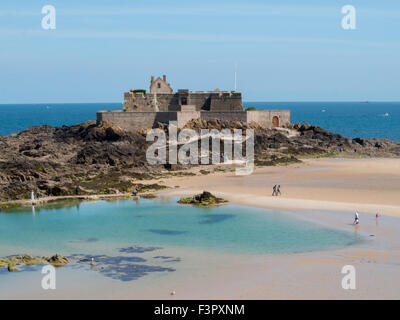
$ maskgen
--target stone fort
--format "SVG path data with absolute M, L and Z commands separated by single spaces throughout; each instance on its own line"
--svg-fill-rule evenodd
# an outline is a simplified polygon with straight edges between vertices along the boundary
M 167 124 L 171 121 L 176 121 L 178 128 L 183 128 L 187 122 L 193 119 L 209 120 L 216 119 L 226 121 L 238 121 L 248 123 L 256 123 L 267 128 L 279 127 L 290 123 L 290 110 L 244 110 L 242 102 L 242 96 L 241 92 L 233 91 L 221 91 L 217 89 L 213 91 L 198 91 L 194 92 L 187 89 L 180 89 L 174 92 L 165 76 L 156 78 L 151 77 L 150 92 L 143 90 L 136 90 L 132 89 L 128 92 L 124 92 L 124 99 L 123 110 L 113 111 L 101 111 L 97 112 L 97 123 L 113 124 L 119 127 L 127 130 L 136 131 L 140 129 L 146 129 L 155 127 L 158 122 Z

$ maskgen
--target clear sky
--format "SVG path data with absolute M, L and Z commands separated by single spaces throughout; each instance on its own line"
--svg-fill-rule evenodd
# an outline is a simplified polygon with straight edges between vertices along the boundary
M 292 0 L 272 1 L 204 0 L 198 1 L 148 0 L 144 1 L 112 0 L 45 0 L 0 0 L 0 103 L 83 102 L 122 102 L 123 92 L 133 88 L 148 88 L 151 75 L 166 75 L 174 89 L 187 88 L 193 90 L 234 90 L 234 66 L 236 62 L 238 75 L 237 85 L 245 101 L 340 101 L 359 100 L 400 101 L 400 0 L 377 0 Z M 342 16 L 341 9 L 343 5 L 353 5 L 356 9 L 356 30 L 344 30 L 341 25 Z M 56 30 L 45 30 L 41 28 L 42 7 L 49 4 L 56 8 Z

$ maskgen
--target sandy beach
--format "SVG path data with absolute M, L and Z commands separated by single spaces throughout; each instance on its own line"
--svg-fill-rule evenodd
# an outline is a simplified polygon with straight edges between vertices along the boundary
M 162 196 L 191 194 L 204 190 L 208 190 L 236 204 L 289 211 L 296 216 L 331 227 L 353 232 L 364 240 L 359 244 L 338 250 L 286 255 L 269 255 L 253 257 L 247 260 L 223 257 L 215 258 L 215 267 L 200 281 L 182 286 L 178 298 L 312 299 L 400 299 L 400 283 L 400 219 L 400 159 L 312 159 L 298 165 L 257 168 L 251 176 L 236 176 L 232 173 L 224 173 L 186 178 L 175 178 L 165 181 L 170 187 L 179 186 L 179 188 L 159 193 Z M 341 267 L 349 264 L 355 266 L 357 271 L 357 290 L 344 290 L 341 286 Z M 272 197 L 272 186 L 281 184 L 282 197 Z M 361 224 L 355 228 L 352 224 L 355 209 L 360 212 Z M 374 216 L 378 211 L 380 216 L 377 221 Z M 202 262 L 196 255 L 198 262 L 199 269 Z
M 159 193 L 161 195 L 178 195 L 195 193 L 203 190 L 207 190 L 224 197 L 232 203 L 270 208 L 295 209 L 337 210 L 348 211 L 353 214 L 355 210 L 362 212 L 400 217 L 400 159 L 305 159 L 303 163 L 294 165 L 256 168 L 250 176 L 235 176 L 233 172 L 225 173 L 215 173 L 208 175 L 188 177 L 179 177 L 166 180 L 165 184 L 171 187 L 179 186 L 179 188 Z M 282 197 L 272 197 L 272 187 L 276 184 L 281 184 Z
M 79 279 L 79 274 L 64 272 L 69 276 L 61 277 L 59 286 L 65 289 L 52 292 L 29 290 L 30 286 L 21 280 L 20 285 L 25 287 L 22 293 L 17 286 L 7 292 L 5 298 L 29 298 L 33 296 L 39 299 L 144 299 L 400 299 L 400 199 L 397 194 L 400 189 L 400 159 L 309 159 L 300 164 L 284 166 L 257 168 L 253 174 L 248 176 L 235 176 L 233 172 L 218 172 L 206 175 L 175 177 L 162 181 L 172 189 L 157 193 L 160 198 L 193 194 L 206 190 L 224 198 L 235 204 L 283 211 L 290 215 L 332 228 L 353 233 L 359 241 L 353 245 L 340 249 L 289 254 L 242 254 L 220 253 L 204 250 L 190 250 L 178 247 L 167 247 L 159 254 L 179 256 L 182 261 L 176 266 L 177 272 L 164 276 L 150 276 L 124 284 L 95 277 L 85 279 L 90 283 L 83 292 L 75 292 L 73 278 Z M 354 266 L 356 271 L 356 290 L 346 290 L 342 288 L 342 268 L 347 265 Z M 271 197 L 272 187 L 275 183 L 281 185 L 282 197 Z M 352 225 L 355 209 L 360 212 L 360 226 Z M 376 221 L 375 212 L 379 212 L 380 217 Z

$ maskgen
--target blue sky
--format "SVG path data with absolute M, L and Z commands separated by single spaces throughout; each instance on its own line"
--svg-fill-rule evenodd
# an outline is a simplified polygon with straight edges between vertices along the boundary
M 246 101 L 346 101 L 355 100 L 400 101 L 400 0 L 375 1 L 369 0 L 323 0 L 287 1 L 208 1 L 182 1 L 160 0 L 135 1 L 117 0 L 112 1 L 40 0 L 2 0 L 0 4 L 0 103 L 83 102 L 121 102 L 124 92 L 132 88 L 148 88 L 150 76 L 166 74 L 174 89 L 209 90 L 215 89 L 234 90 L 234 66 L 237 62 L 238 88 Z M 357 30 L 342 30 L 342 6 L 351 4 L 357 9 Z M 56 8 L 56 30 L 41 29 L 42 7 L 49 4 Z

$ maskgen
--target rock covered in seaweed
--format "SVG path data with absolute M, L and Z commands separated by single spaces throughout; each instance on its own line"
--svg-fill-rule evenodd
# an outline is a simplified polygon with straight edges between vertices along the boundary
M 50 264 L 56 267 L 63 266 L 69 264 L 69 259 L 61 255 L 57 254 L 53 256 L 49 257 L 37 257 L 27 254 L 22 255 L 17 255 L 11 256 L 4 258 L 0 258 L 0 267 L 7 267 L 9 272 L 20 270 L 16 267 L 19 265 L 31 265 L 46 264 Z
M 50 264 L 56 267 L 63 266 L 69 264 L 69 259 L 61 255 L 57 254 L 53 256 L 48 258 L 47 257 L 43 257 L 43 259 L 47 261 Z
M 209 192 L 207 191 L 203 191 L 203 193 L 196 195 L 192 197 L 182 197 L 178 202 L 178 203 L 183 204 L 188 204 L 195 205 L 203 207 L 206 207 L 220 205 L 226 203 L 227 203 L 227 201 L 221 198 L 219 198 L 213 195 Z

